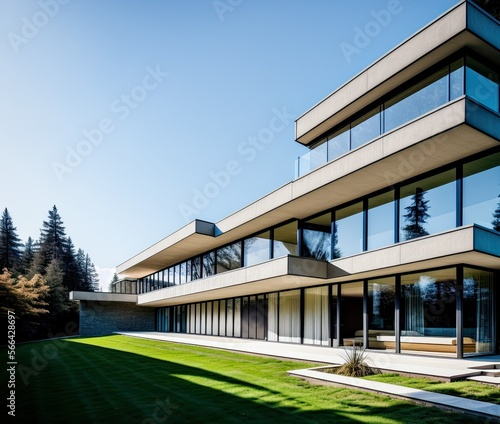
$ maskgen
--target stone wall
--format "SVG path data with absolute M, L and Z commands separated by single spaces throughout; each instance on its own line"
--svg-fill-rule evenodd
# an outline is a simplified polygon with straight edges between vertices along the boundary
M 94 301 L 80 300 L 80 336 L 92 336 L 110 334 L 117 331 L 155 331 L 155 308 L 137 306 L 135 303 L 127 302 Z

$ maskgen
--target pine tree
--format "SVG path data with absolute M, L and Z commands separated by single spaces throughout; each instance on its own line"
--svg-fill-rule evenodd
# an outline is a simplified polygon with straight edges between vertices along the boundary
M 35 255 L 38 250 L 38 247 L 31 237 L 29 237 L 25 244 L 24 249 L 19 262 L 18 269 L 21 275 L 27 275 L 33 262 Z
M 41 229 L 40 242 L 40 249 L 39 253 L 40 257 L 40 265 L 45 269 L 52 260 L 62 260 L 67 247 L 67 240 L 64 225 L 63 227 L 63 222 L 59 214 L 55 205 L 48 213 L 48 221 L 43 221 L 43 228 Z
M 497 207 L 493 214 L 493 222 L 492 220 L 493 229 L 500 232 L 500 201 L 499 199 L 497 206 Z M 499 197 L 500 199 L 500 194 Z
M 113 292 L 113 287 L 115 283 L 119 281 L 119 279 L 116 273 L 117 272 L 115 272 L 112 278 L 112 279 L 109 284 L 108 289 L 109 292 Z
M 14 227 L 12 219 L 9 214 L 9 213 L 6 207 L 0 219 L 0 270 L 4 268 L 11 269 L 11 270 L 17 265 L 21 258 L 21 251 L 22 243 L 18 236 L 16 227 Z
M 75 248 L 70 237 L 68 237 L 67 242 L 64 248 L 63 254 L 61 260 L 64 275 L 63 280 L 63 285 L 70 291 L 79 290 L 82 278 L 79 267 L 77 261 L 77 256 L 75 252 Z
M 415 195 L 412 196 L 412 204 L 404 209 L 408 212 L 404 216 L 403 214 L 404 219 L 407 224 L 403 228 L 405 235 L 405 240 L 408 240 L 430 234 L 425 229 L 423 225 L 430 216 L 427 212 L 430 207 L 426 204 L 430 201 L 424 199 L 426 192 L 417 187 Z

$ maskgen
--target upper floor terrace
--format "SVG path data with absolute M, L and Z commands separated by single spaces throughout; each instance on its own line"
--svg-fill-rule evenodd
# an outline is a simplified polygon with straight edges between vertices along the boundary
M 499 22 L 472 3 L 464 0 L 352 79 L 296 120 L 296 137 L 298 142 L 308 146 L 311 150 L 296 161 L 296 178 L 301 176 L 361 146 L 441 107 L 465 95 L 498 114 L 500 91 L 499 92 L 500 40 Z

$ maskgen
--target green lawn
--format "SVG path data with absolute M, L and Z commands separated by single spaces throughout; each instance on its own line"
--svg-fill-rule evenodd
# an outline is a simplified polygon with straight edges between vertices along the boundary
M 472 381 L 442 382 L 428 378 L 416 377 L 410 377 L 402 376 L 396 373 L 390 373 L 386 374 L 380 374 L 364 377 L 365 379 L 392 384 L 429 391 L 476 400 L 492 403 L 500 404 L 500 388 L 494 386 Z
M 288 370 L 316 365 L 258 356 L 115 335 L 92 338 L 78 338 L 22 344 L 17 346 L 16 419 L 7 416 L 8 422 L 25 423 L 172 423 L 241 423 L 245 422 L 266 423 L 337 423 L 352 422 L 387 423 L 483 423 L 483 419 L 423 406 L 370 393 L 350 389 L 314 385 L 287 375 Z M 6 358 L 6 349 L 1 349 L 0 353 Z

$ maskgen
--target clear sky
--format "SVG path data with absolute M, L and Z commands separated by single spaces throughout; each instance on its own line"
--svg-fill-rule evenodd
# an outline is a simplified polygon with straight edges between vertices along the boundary
M 295 159 L 308 150 L 294 141 L 294 120 L 368 65 L 455 4 L 455 0 L 56 0 L 0 0 L 0 159 L 2 175 L 0 209 L 7 207 L 23 242 L 30 236 L 37 239 L 49 210 L 55 204 L 76 247 L 84 249 L 92 258 L 101 275 L 101 285 L 106 289 L 115 266 L 197 218 L 216 222 L 293 179 Z

